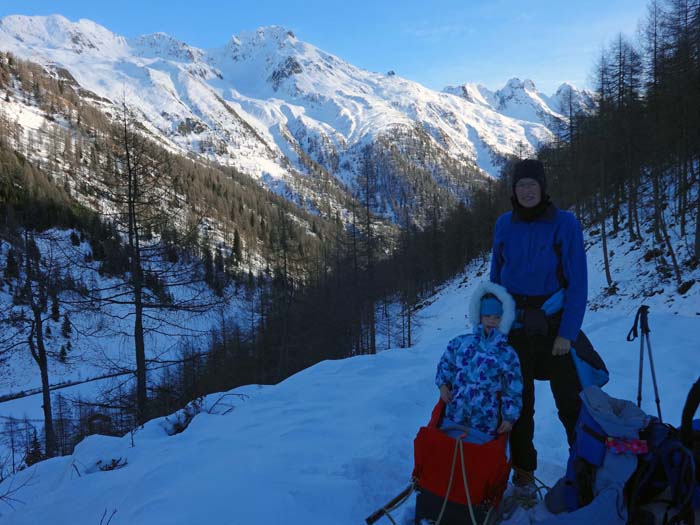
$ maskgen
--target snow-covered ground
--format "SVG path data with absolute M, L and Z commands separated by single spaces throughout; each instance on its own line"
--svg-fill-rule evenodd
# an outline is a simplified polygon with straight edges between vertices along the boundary
M 109 299 L 124 290 L 122 280 L 99 274 L 99 262 L 84 262 L 83 256 L 91 251 L 87 241 L 74 248 L 70 242 L 70 230 L 54 230 L 36 236 L 42 255 L 77 282 L 87 284 L 95 296 L 104 299 L 99 310 L 94 310 L 87 298 L 66 292 L 59 293 L 60 315 L 57 322 L 46 315 L 44 344 L 49 355 L 49 380 L 51 385 L 77 384 L 52 392 L 53 411 L 56 415 L 58 394 L 71 401 L 82 400 L 99 401 L 108 390 L 126 392 L 134 386 L 134 375 L 127 372 L 135 369 L 135 358 L 133 338 L 133 307 L 127 304 L 110 304 Z M 201 281 L 181 286 L 174 285 L 168 289 L 175 304 L 195 306 L 190 310 L 150 312 L 145 321 L 146 358 L 150 361 L 149 383 L 156 385 L 167 367 L 159 362 L 181 359 L 184 351 L 204 351 L 211 331 L 224 318 L 242 319 L 245 308 L 242 289 L 237 294 L 231 286 L 227 292 L 227 303 L 220 299 Z M 11 345 L 26 340 L 29 324 L 24 322 L 22 330 L 8 322 L 10 315 L 3 315 L 0 324 L 2 340 L 0 344 L 0 396 L 8 398 L 27 393 L 31 395 L 0 402 L 0 478 L 12 470 L 11 447 L 6 425 L 13 422 L 23 425 L 25 421 L 33 425 L 40 434 L 43 427 L 43 410 L 39 369 L 26 344 L 7 350 Z M 0 283 L 0 312 L 19 314 L 25 306 L 14 304 L 12 285 L 3 279 Z M 197 265 L 181 262 L 171 265 L 154 264 L 154 268 L 172 275 L 182 272 L 203 272 Z M 0 240 L 0 269 L 5 267 L 10 245 Z M 69 316 L 71 329 L 69 337 L 63 335 L 62 326 L 65 316 Z M 127 373 L 96 381 L 87 381 L 119 372 Z M 14 443 L 15 455 L 23 453 L 21 445 Z M 58 359 L 61 348 L 67 348 L 65 359 Z M 72 411 L 78 406 L 70 403 Z M 97 289 L 107 290 L 101 295 Z M 198 304 L 211 306 L 196 308 Z
M 446 285 L 420 313 L 422 324 L 413 349 L 394 349 L 371 355 L 319 363 L 274 386 L 250 386 L 207 398 L 201 411 L 183 432 L 169 436 L 175 416 L 149 422 L 144 428 L 122 438 L 91 436 L 77 446 L 74 455 L 41 462 L 0 484 L 0 493 L 12 491 L 8 506 L 0 504 L 0 523 L 26 525 L 46 522 L 92 525 L 96 523 L 165 525 L 202 523 L 227 524 L 356 525 L 408 485 L 413 464 L 413 437 L 427 420 L 438 395 L 433 379 L 437 362 L 449 339 L 465 331 L 466 304 L 474 285 L 487 276 L 487 265 L 475 263 L 459 278 Z M 686 393 L 700 373 L 700 284 L 696 284 L 681 298 L 668 289 L 643 301 L 650 306 L 651 339 L 664 419 L 678 426 Z M 626 253 L 622 236 L 611 240 L 620 292 L 609 307 L 587 312 L 583 328 L 607 363 L 612 378 L 605 390 L 615 397 L 636 399 L 640 341 L 626 342 L 626 337 L 642 299 L 634 297 L 645 285 L 639 278 L 639 251 Z M 537 383 L 536 445 L 540 456 L 538 477 L 551 484 L 563 473 L 567 454 L 566 442 L 547 383 Z M 604 286 L 599 245 L 595 242 L 589 249 L 590 297 L 597 301 Z M 656 412 L 647 358 L 642 406 L 650 415 Z M 409 523 L 415 506 L 412 499 L 393 516 L 401 523 Z M 115 465 L 119 468 L 103 470 L 99 467 Z

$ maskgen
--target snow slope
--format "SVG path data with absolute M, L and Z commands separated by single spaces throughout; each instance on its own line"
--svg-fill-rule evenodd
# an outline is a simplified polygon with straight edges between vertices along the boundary
M 0 507 L 0 522 L 14 525 L 37 524 L 50 518 L 56 523 L 91 525 L 114 514 L 111 524 L 289 524 L 357 524 L 407 485 L 412 468 L 412 442 L 419 426 L 426 422 L 438 394 L 433 381 L 436 364 L 448 341 L 465 330 L 466 303 L 474 285 L 486 276 L 487 264 L 475 263 L 459 278 L 446 285 L 422 311 L 417 345 L 410 349 L 395 349 L 372 355 L 319 363 L 274 386 L 248 386 L 223 395 L 211 395 L 185 432 L 170 436 L 173 417 L 149 422 L 144 428 L 122 438 L 91 436 L 78 445 L 73 456 L 44 461 L 0 484 L 0 493 L 15 489 L 12 505 Z M 626 251 L 622 236 L 611 240 L 620 292 L 610 306 L 587 312 L 583 328 L 606 362 L 612 376 L 606 392 L 625 399 L 636 399 L 639 340 L 629 343 L 625 339 L 639 304 L 650 304 L 651 335 L 664 420 L 678 424 L 686 393 L 700 372 L 697 336 L 700 331 L 700 286 L 694 284 L 685 296 L 678 297 L 669 289 L 645 299 L 635 297 L 645 287 L 638 277 L 639 251 Z M 536 445 L 540 453 L 538 476 L 550 484 L 563 473 L 567 454 L 566 442 L 547 383 L 537 383 Z M 600 303 L 603 286 L 600 248 L 595 236 L 587 235 L 591 299 Z M 650 414 L 656 411 L 648 367 L 645 376 L 642 407 Z M 407 524 L 414 509 L 411 500 L 394 517 Z M 98 467 L 115 463 L 123 467 L 104 472 Z
M 133 308 L 127 304 L 109 304 L 111 294 L 123 293 L 120 300 L 130 296 L 122 280 L 100 273 L 98 262 L 83 262 L 81 257 L 91 251 L 87 241 L 72 247 L 69 230 L 54 229 L 37 235 L 35 239 L 44 258 L 49 258 L 76 282 L 82 282 L 93 290 L 111 290 L 101 296 L 105 300 L 97 311 L 92 302 L 68 292 L 59 293 L 60 315 L 57 322 L 47 315 L 43 320 L 45 333 L 44 342 L 48 356 L 49 381 L 51 385 L 75 385 L 52 392 L 52 410 L 57 415 L 59 394 L 70 400 L 82 399 L 97 402 L 108 392 L 127 392 L 134 384 L 135 360 L 133 337 L 134 323 Z M 172 286 L 168 290 L 176 304 L 200 304 L 209 306 L 184 311 L 153 311 L 144 318 L 146 356 L 149 361 L 149 387 L 157 385 L 168 370 L 157 362 L 181 359 L 184 352 L 200 348 L 193 342 L 206 340 L 222 318 L 240 319 L 247 308 L 242 294 L 229 289 L 226 293 L 227 302 L 219 301 L 203 282 L 197 282 L 196 272 L 205 271 L 192 263 L 169 264 L 153 261 L 152 269 L 172 274 L 190 272 L 193 283 Z M 5 314 L 1 323 L 2 339 L 0 343 L 0 397 L 30 394 L 0 403 L 0 478 L 13 470 L 12 447 L 7 432 L 9 423 L 27 420 L 36 427 L 40 435 L 44 422 L 39 369 L 25 343 L 8 352 L 13 344 L 26 341 L 29 329 L 28 323 L 14 325 L 6 321 L 13 316 L 21 317 L 26 307 L 13 301 L 13 288 L 5 278 L 0 283 L 0 308 Z M 0 240 L 0 267 L 5 268 L 9 249 L 7 242 Z M 67 337 L 63 332 L 64 315 L 69 317 L 71 330 Z M 16 457 L 22 454 L 16 441 L 14 446 Z M 66 349 L 65 359 L 59 359 L 61 349 Z M 77 406 L 69 402 L 72 411 Z M 112 375 L 104 379 L 94 379 Z

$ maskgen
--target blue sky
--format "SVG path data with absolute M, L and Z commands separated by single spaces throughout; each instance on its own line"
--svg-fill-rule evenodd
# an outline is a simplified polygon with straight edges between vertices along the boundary
M 369 0 L 322 1 L 258 0 L 237 1 L 192 0 L 188 2 L 174 0 L 121 0 L 117 1 L 83 0 L 40 1 L 34 0 L 1 0 L 0 17 L 12 14 L 36 15 L 61 14 L 71 20 L 89 18 L 127 37 L 161 31 L 198 48 L 220 47 L 234 34 L 266 25 L 281 25 L 295 32 L 297 37 L 360 67 L 379 72 L 394 70 L 397 74 L 436 89 L 467 82 L 478 82 L 492 89 L 500 88 L 511 77 L 532 78 L 540 91 L 550 94 L 565 80 L 579 86 L 588 86 L 592 68 L 603 47 L 621 32 L 633 37 L 639 21 L 645 16 L 647 2 L 643 0 L 581 0 L 577 2 L 530 0 L 395 1 Z

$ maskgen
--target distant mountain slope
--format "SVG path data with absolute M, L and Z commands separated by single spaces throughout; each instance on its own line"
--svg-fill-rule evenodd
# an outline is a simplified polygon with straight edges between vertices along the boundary
M 594 95 L 590 91 L 578 89 L 567 83 L 562 84 L 553 96 L 548 96 L 538 91 L 534 83 L 530 80 L 521 80 L 517 78 L 511 78 L 502 89 L 493 92 L 481 85 L 470 83 L 458 86 L 449 86 L 444 89 L 445 92 L 459 96 L 466 100 L 493 110 L 512 118 L 540 123 L 556 134 L 557 127 L 567 122 L 569 114 L 590 113 L 595 107 Z
M 374 209 L 392 219 L 407 206 L 418 223 L 433 193 L 444 206 L 468 198 L 471 188 L 488 176 L 496 176 L 504 158 L 524 149 L 531 150 L 553 137 L 549 120 L 563 119 L 542 96 L 534 95 L 532 82 L 513 82 L 493 95 L 482 89 L 484 99 L 433 91 L 401 77 L 365 71 L 296 38 L 291 31 L 274 26 L 240 34 L 218 49 L 199 50 L 162 33 L 126 39 L 89 20 L 72 22 L 58 15 L 46 17 L 11 16 L 0 20 L 0 49 L 70 75 L 94 100 L 108 108 L 124 101 L 137 110 L 145 128 L 162 142 L 175 150 L 236 167 L 260 180 L 265 185 L 300 202 L 323 200 L 328 182 L 349 194 L 356 193 L 363 159 L 369 159 L 380 177 Z M 534 100 L 538 105 L 524 111 L 523 101 Z M 343 207 L 336 196 L 331 198 L 330 208 Z

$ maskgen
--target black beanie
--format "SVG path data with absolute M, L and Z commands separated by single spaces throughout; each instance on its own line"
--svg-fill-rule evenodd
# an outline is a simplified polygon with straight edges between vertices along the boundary
M 547 184 L 543 162 L 535 159 L 526 159 L 518 162 L 514 166 L 512 186 L 513 194 L 515 194 L 515 186 L 520 179 L 527 178 L 533 179 L 539 184 L 541 191 L 541 195 L 545 197 L 547 189 Z

